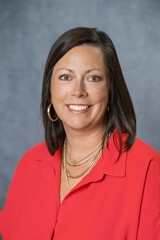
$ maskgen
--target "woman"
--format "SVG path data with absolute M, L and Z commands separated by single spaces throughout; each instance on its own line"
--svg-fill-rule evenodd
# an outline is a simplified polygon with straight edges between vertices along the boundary
M 108 35 L 103 32 L 93 28 L 81 28 L 72 29 L 63 34 L 54 44 L 51 49 L 46 63 L 43 82 L 41 107 L 45 131 L 45 142 L 30 149 L 21 160 L 17 168 L 8 193 L 5 206 L 0 216 L 0 229 L 5 240 L 13 239 L 64 240 L 96 239 L 107 240 L 129 240 L 160 239 L 160 156 L 156 151 L 135 137 L 136 133 L 136 124 L 135 115 L 131 99 L 125 83 L 114 45 Z

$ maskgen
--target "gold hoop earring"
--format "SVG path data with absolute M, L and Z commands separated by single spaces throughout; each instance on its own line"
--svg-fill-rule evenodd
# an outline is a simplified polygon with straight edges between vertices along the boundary
M 52 122 L 56 122 L 58 119 L 58 117 L 55 119 L 52 118 L 50 112 L 50 108 L 51 110 L 52 103 L 50 103 L 47 109 L 47 114 L 49 118 Z

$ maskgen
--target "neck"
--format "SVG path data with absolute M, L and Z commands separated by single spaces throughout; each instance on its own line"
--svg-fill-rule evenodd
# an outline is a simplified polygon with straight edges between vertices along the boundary
M 71 152 L 73 157 L 78 160 L 84 157 L 85 156 L 95 148 L 102 143 L 103 135 L 104 137 L 105 128 L 96 128 L 98 129 L 94 129 L 94 131 L 86 132 L 79 132 L 71 130 L 66 130 L 67 145 Z

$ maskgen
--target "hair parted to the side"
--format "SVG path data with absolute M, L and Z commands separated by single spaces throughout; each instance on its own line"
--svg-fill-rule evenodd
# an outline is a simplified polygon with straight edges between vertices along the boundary
M 53 45 L 50 51 L 46 62 L 44 74 L 43 79 L 42 94 L 41 109 L 45 131 L 45 138 L 46 144 L 51 155 L 54 155 L 55 151 L 59 148 L 61 143 L 63 143 L 65 136 L 65 132 L 61 120 L 59 119 L 55 122 L 51 122 L 48 117 L 47 113 L 47 109 L 51 101 L 51 78 L 53 69 L 58 60 L 64 56 L 71 48 L 85 44 L 91 45 L 99 48 L 103 52 L 104 59 L 109 71 L 109 82 L 110 86 L 109 103 L 109 111 L 110 112 L 106 113 L 107 117 L 105 134 L 111 134 L 115 128 L 117 131 L 118 135 L 120 150 L 120 155 L 122 151 L 122 145 L 121 132 L 124 132 L 128 134 L 125 144 L 125 151 L 129 150 L 132 146 L 135 140 L 136 132 L 136 119 L 134 110 L 131 98 L 126 85 L 116 51 L 112 41 L 108 35 L 105 32 L 97 30 L 96 28 L 78 27 L 70 30 L 61 35 Z M 51 108 L 51 115 L 55 118 L 57 117 L 54 108 Z

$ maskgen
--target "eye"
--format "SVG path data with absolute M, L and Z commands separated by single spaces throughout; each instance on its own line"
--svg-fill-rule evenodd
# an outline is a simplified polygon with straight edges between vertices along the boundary
M 97 76 L 89 76 L 88 80 L 93 82 L 97 82 L 101 80 L 101 78 Z
M 68 75 L 61 75 L 60 78 L 61 80 L 66 81 L 71 79 L 72 78 Z

